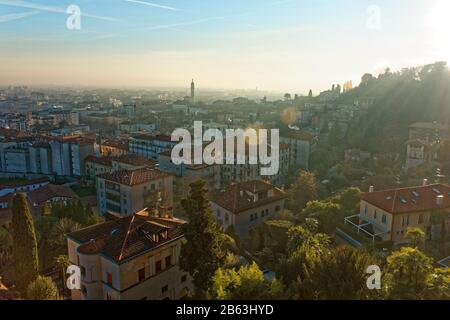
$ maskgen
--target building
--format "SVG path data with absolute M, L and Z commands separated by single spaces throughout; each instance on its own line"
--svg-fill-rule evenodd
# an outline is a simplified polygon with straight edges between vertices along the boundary
M 182 242 L 184 238 L 181 227 L 187 222 L 172 218 L 159 218 L 151 216 L 145 211 L 133 215 L 109 221 L 68 234 L 68 254 L 71 264 L 79 266 L 81 270 L 81 289 L 72 291 L 72 300 L 175 300 L 182 299 L 192 294 L 193 288 L 190 276 L 179 268 L 179 259 Z
M 104 156 L 120 156 L 128 154 L 128 142 L 116 141 L 110 140 L 106 140 L 101 143 L 99 147 L 100 151 L 100 154 Z
M 290 168 L 299 167 L 305 169 L 309 169 L 309 160 L 311 155 L 314 151 L 316 147 L 317 143 L 317 138 L 311 134 L 303 131 L 296 131 L 292 130 L 281 135 L 280 142 L 289 145 L 290 151 L 289 151 L 291 159 L 290 162 Z
M 86 158 L 95 153 L 94 146 L 94 142 L 91 140 L 83 138 L 79 138 L 71 144 L 71 154 L 72 160 L 71 158 L 72 168 L 72 175 L 78 177 L 85 175 L 85 162 Z
M 406 170 L 427 163 L 438 160 L 438 152 L 440 144 L 443 140 L 450 139 L 450 128 L 449 126 L 437 123 L 414 123 L 409 128 L 409 139 L 406 143 L 407 153 L 405 166 Z
M 35 142 L 29 147 L 30 161 L 30 172 L 37 174 L 44 174 L 49 175 L 53 174 L 52 161 L 52 157 L 50 144 L 47 142 Z
M 108 212 L 121 217 L 131 215 L 144 209 L 144 196 L 151 192 L 156 193 L 160 191 L 164 206 L 169 207 L 173 207 L 173 176 L 155 169 L 143 168 L 131 170 L 123 169 L 98 175 L 96 183 L 97 187 L 97 197 L 100 214 L 104 215 Z
M 129 149 L 130 153 L 138 154 L 148 159 L 157 160 L 160 153 L 171 150 L 178 142 L 171 141 L 171 137 L 166 135 L 153 135 L 143 134 L 141 135 L 134 136 L 129 139 Z
M 395 244 L 399 244 L 406 243 L 405 235 L 408 228 L 413 227 L 421 228 L 426 234 L 428 239 L 438 239 L 440 235 L 442 225 L 438 221 L 440 216 L 448 217 L 450 210 L 450 186 L 441 184 L 434 184 L 430 185 L 425 182 L 422 186 L 374 192 L 372 187 L 371 192 L 361 194 L 360 211 L 358 215 L 352 216 L 345 219 L 346 224 L 353 227 L 358 234 L 367 238 L 373 243 L 391 241 Z M 447 218 L 447 231 L 450 224 L 450 219 Z
M 231 184 L 220 190 L 212 190 L 209 194 L 209 198 L 213 214 L 218 224 L 222 226 L 225 231 L 232 226 L 239 237 L 243 238 L 247 237 L 251 229 L 256 227 L 266 220 L 273 218 L 284 210 L 285 192 L 279 189 L 267 182 L 260 180 L 252 181 L 235 184 Z

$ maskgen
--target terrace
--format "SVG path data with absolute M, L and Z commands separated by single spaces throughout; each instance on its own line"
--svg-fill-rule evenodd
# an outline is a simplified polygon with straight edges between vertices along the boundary
M 353 216 L 347 217 L 343 220 L 345 225 L 350 226 L 354 228 L 358 236 L 371 241 L 373 244 L 380 243 L 385 241 L 382 236 L 390 233 L 392 231 L 385 227 L 374 222 L 361 215 L 355 215 Z

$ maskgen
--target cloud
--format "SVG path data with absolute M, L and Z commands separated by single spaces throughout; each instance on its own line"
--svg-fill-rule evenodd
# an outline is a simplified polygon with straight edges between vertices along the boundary
M 168 10 L 174 11 L 178 11 L 178 9 L 173 7 L 167 6 L 162 5 L 150 2 L 137 0 L 124 0 L 127 2 L 133 3 L 140 4 L 156 8 Z
M 19 13 L 3 15 L 4 16 L 0 16 L 0 23 L 16 20 L 24 18 L 35 15 L 41 13 L 38 11 L 28 11 L 30 12 Z
M 33 3 L 27 1 L 15 0 L 0 0 L 0 5 L 4 5 L 23 8 L 31 9 L 48 12 L 56 13 L 67 14 L 66 9 L 67 8 L 44 5 Z M 109 17 L 87 14 L 82 12 L 81 15 L 85 17 L 101 20 L 114 21 L 118 21 L 117 19 Z

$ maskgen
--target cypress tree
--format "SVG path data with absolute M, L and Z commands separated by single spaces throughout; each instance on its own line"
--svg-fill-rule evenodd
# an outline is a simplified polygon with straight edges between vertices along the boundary
M 207 291 L 211 288 L 215 272 L 225 262 L 226 252 L 224 251 L 220 228 L 216 223 L 212 214 L 209 202 L 206 196 L 205 181 L 200 180 L 191 184 L 189 198 L 182 200 L 182 205 L 189 218 L 189 223 L 183 226 L 186 243 L 181 247 L 180 265 L 183 270 L 191 274 L 198 297 L 204 297 Z
M 17 289 L 24 294 L 29 284 L 37 278 L 39 269 L 38 264 L 38 255 L 35 231 L 33 221 L 25 195 L 23 193 L 19 193 L 13 198 L 12 211 L 12 224 L 13 246 L 13 260 Z

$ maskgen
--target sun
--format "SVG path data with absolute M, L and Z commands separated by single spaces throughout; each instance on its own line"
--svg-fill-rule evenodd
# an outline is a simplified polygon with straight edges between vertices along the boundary
M 442 59 L 450 62 L 450 1 L 446 0 L 441 0 L 432 8 L 428 17 L 428 23 L 432 29 L 432 42 L 438 56 Z

